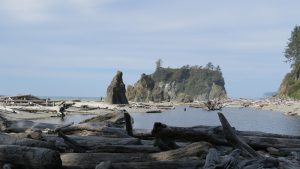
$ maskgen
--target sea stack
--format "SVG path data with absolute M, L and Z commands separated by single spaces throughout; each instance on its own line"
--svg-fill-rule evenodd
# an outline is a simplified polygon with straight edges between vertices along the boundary
M 225 86 L 225 81 L 223 77 L 221 69 L 219 66 L 216 67 L 211 63 L 205 67 L 199 66 L 191 66 L 187 65 L 180 68 L 164 68 L 159 64 L 156 69 L 154 73 L 148 75 L 142 74 L 141 78 L 133 85 L 129 85 L 127 89 L 127 97 L 130 101 L 139 102 L 160 102 L 167 101 L 184 102 L 186 103 L 196 101 L 221 100 L 227 97 Z
M 106 102 L 110 103 L 111 104 L 128 104 L 128 101 L 126 95 L 126 90 L 125 85 L 122 78 L 123 74 L 121 71 L 118 71 L 114 78 L 113 79 L 110 85 L 108 86 L 107 91 Z

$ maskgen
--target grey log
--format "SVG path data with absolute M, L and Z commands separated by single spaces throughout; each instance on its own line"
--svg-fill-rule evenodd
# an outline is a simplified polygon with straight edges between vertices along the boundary
M 176 150 L 172 150 L 158 153 L 153 153 L 149 154 L 143 153 L 70 153 L 62 154 L 61 157 L 64 166 L 69 167 L 93 168 L 101 162 L 106 161 L 111 161 L 112 163 L 133 162 L 139 162 L 162 161 L 177 160 L 184 159 L 190 157 L 195 157 L 199 159 L 205 158 L 206 154 L 207 154 L 208 150 L 211 146 L 209 143 L 203 142 L 197 142 L 199 143 L 194 143 Z
M 36 148 L 20 146 L 6 145 L 0 145 L 0 163 L 5 164 L 10 164 L 18 168 L 27 169 L 60 169 L 62 166 L 62 164 L 59 153 L 55 151 L 49 149 L 41 148 Z
M 222 113 L 218 113 L 219 119 L 221 123 L 223 128 L 223 132 L 227 141 L 232 145 L 235 147 L 242 149 L 244 151 L 252 157 L 260 157 L 260 155 L 245 142 L 238 137 L 235 133 L 235 132 L 229 123 L 226 118 Z

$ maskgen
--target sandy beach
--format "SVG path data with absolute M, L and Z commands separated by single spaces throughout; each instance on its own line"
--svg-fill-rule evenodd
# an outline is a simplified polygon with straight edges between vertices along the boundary
M 127 105 L 114 105 L 103 102 L 95 101 L 82 101 L 80 102 L 75 102 L 71 107 L 66 110 L 65 114 L 66 116 L 71 115 L 102 115 L 111 112 L 120 111 L 125 110 L 130 113 L 145 113 L 151 111 L 162 111 L 166 109 L 171 109 L 177 105 L 170 103 L 158 103 L 160 104 L 152 103 L 131 103 Z M 21 106 L 1 106 L 0 110 L 0 114 L 6 118 L 12 120 L 28 120 L 45 119 L 53 117 L 57 117 L 56 107 L 48 106 L 25 106 L 27 107 Z M 25 111 L 29 109 L 31 111 Z M 71 101 L 66 101 L 69 102 Z
M 296 102 L 295 103 L 289 104 L 273 105 L 274 104 L 267 105 L 261 108 L 264 110 L 268 110 L 272 111 L 281 112 L 287 115 L 296 116 L 300 116 L 300 103 Z
M 298 101 L 292 100 L 288 100 L 276 99 L 270 98 L 272 99 L 253 100 L 249 99 L 236 99 L 225 101 L 227 106 L 230 107 L 248 107 L 258 109 L 266 110 L 284 113 L 285 115 L 294 116 L 300 116 L 300 102 Z

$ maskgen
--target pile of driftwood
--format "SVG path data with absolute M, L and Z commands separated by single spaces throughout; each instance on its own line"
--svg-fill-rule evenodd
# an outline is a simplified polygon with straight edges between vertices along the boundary
M 20 106 L 32 106 L 36 105 L 45 106 L 54 106 L 56 102 L 49 99 L 41 99 L 35 96 L 31 95 L 18 95 L 16 96 L 0 96 L 0 101 L 1 103 L 6 105 L 7 106 L 17 105 Z
M 115 112 L 96 117 L 77 125 L 69 124 L 62 126 L 44 123 L 37 123 L 30 121 L 10 121 L 2 117 L 0 121 L 1 132 L 0 135 L 0 161 L 1 167 L 7 169 L 11 168 L 40 169 L 59 169 L 63 168 L 68 169 L 140 169 L 202 169 L 231 169 L 246 168 L 246 169 L 269 168 L 273 169 L 278 168 L 294 169 L 299 168 L 300 137 L 256 132 L 238 131 L 232 128 L 222 113 L 218 114 L 222 126 L 213 127 L 209 126 L 199 126 L 186 128 L 169 126 L 159 123 L 155 123 L 152 132 L 142 132 L 138 130 L 133 130 L 131 116 L 125 112 Z
M 209 111 L 221 110 L 224 106 L 224 104 L 220 101 L 214 100 L 210 100 L 204 103 L 205 108 L 204 106 L 204 108 Z
M 0 111 L 4 112 L 5 113 L 14 113 L 18 114 L 22 111 L 23 112 L 31 112 L 29 113 L 41 112 L 54 113 L 58 115 L 56 116 L 64 117 L 65 115 L 65 111 L 70 107 L 75 104 L 74 102 L 58 101 L 53 101 L 49 99 L 41 99 L 35 96 L 29 95 L 20 95 L 16 96 L 1 96 L 0 99 Z
M 225 105 L 222 101 L 216 100 L 209 100 L 205 102 L 203 102 L 190 104 L 189 107 L 196 108 L 200 108 L 204 109 L 208 111 L 212 111 L 221 110 L 225 107 Z

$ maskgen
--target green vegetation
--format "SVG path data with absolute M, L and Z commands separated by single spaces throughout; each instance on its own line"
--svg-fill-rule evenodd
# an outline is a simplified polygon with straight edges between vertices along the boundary
M 213 84 L 214 83 L 220 86 L 224 86 L 225 84 L 221 71 L 215 69 L 215 68 L 210 62 L 209 67 L 204 68 L 196 66 L 191 67 L 188 65 L 184 66 L 181 68 L 174 69 L 170 68 L 163 68 L 161 67 L 155 71 L 152 75 L 152 78 L 157 82 L 161 82 L 168 83 L 175 82 L 180 85 L 179 86 L 181 92 L 192 96 L 202 94 L 210 90 L 210 89 Z
M 295 79 L 296 78 L 296 74 L 293 70 L 292 72 L 287 74 L 284 79 L 280 87 L 279 91 L 279 95 L 282 97 L 290 97 L 296 99 L 300 99 L 300 81 Z
M 280 87 L 279 92 L 278 92 L 280 96 L 285 97 L 289 97 L 297 99 L 300 99 L 300 27 L 296 25 L 291 33 L 291 36 L 288 41 L 287 46 L 285 50 L 284 55 L 287 60 L 286 62 L 290 63 L 292 68 L 291 72 L 286 75 Z

